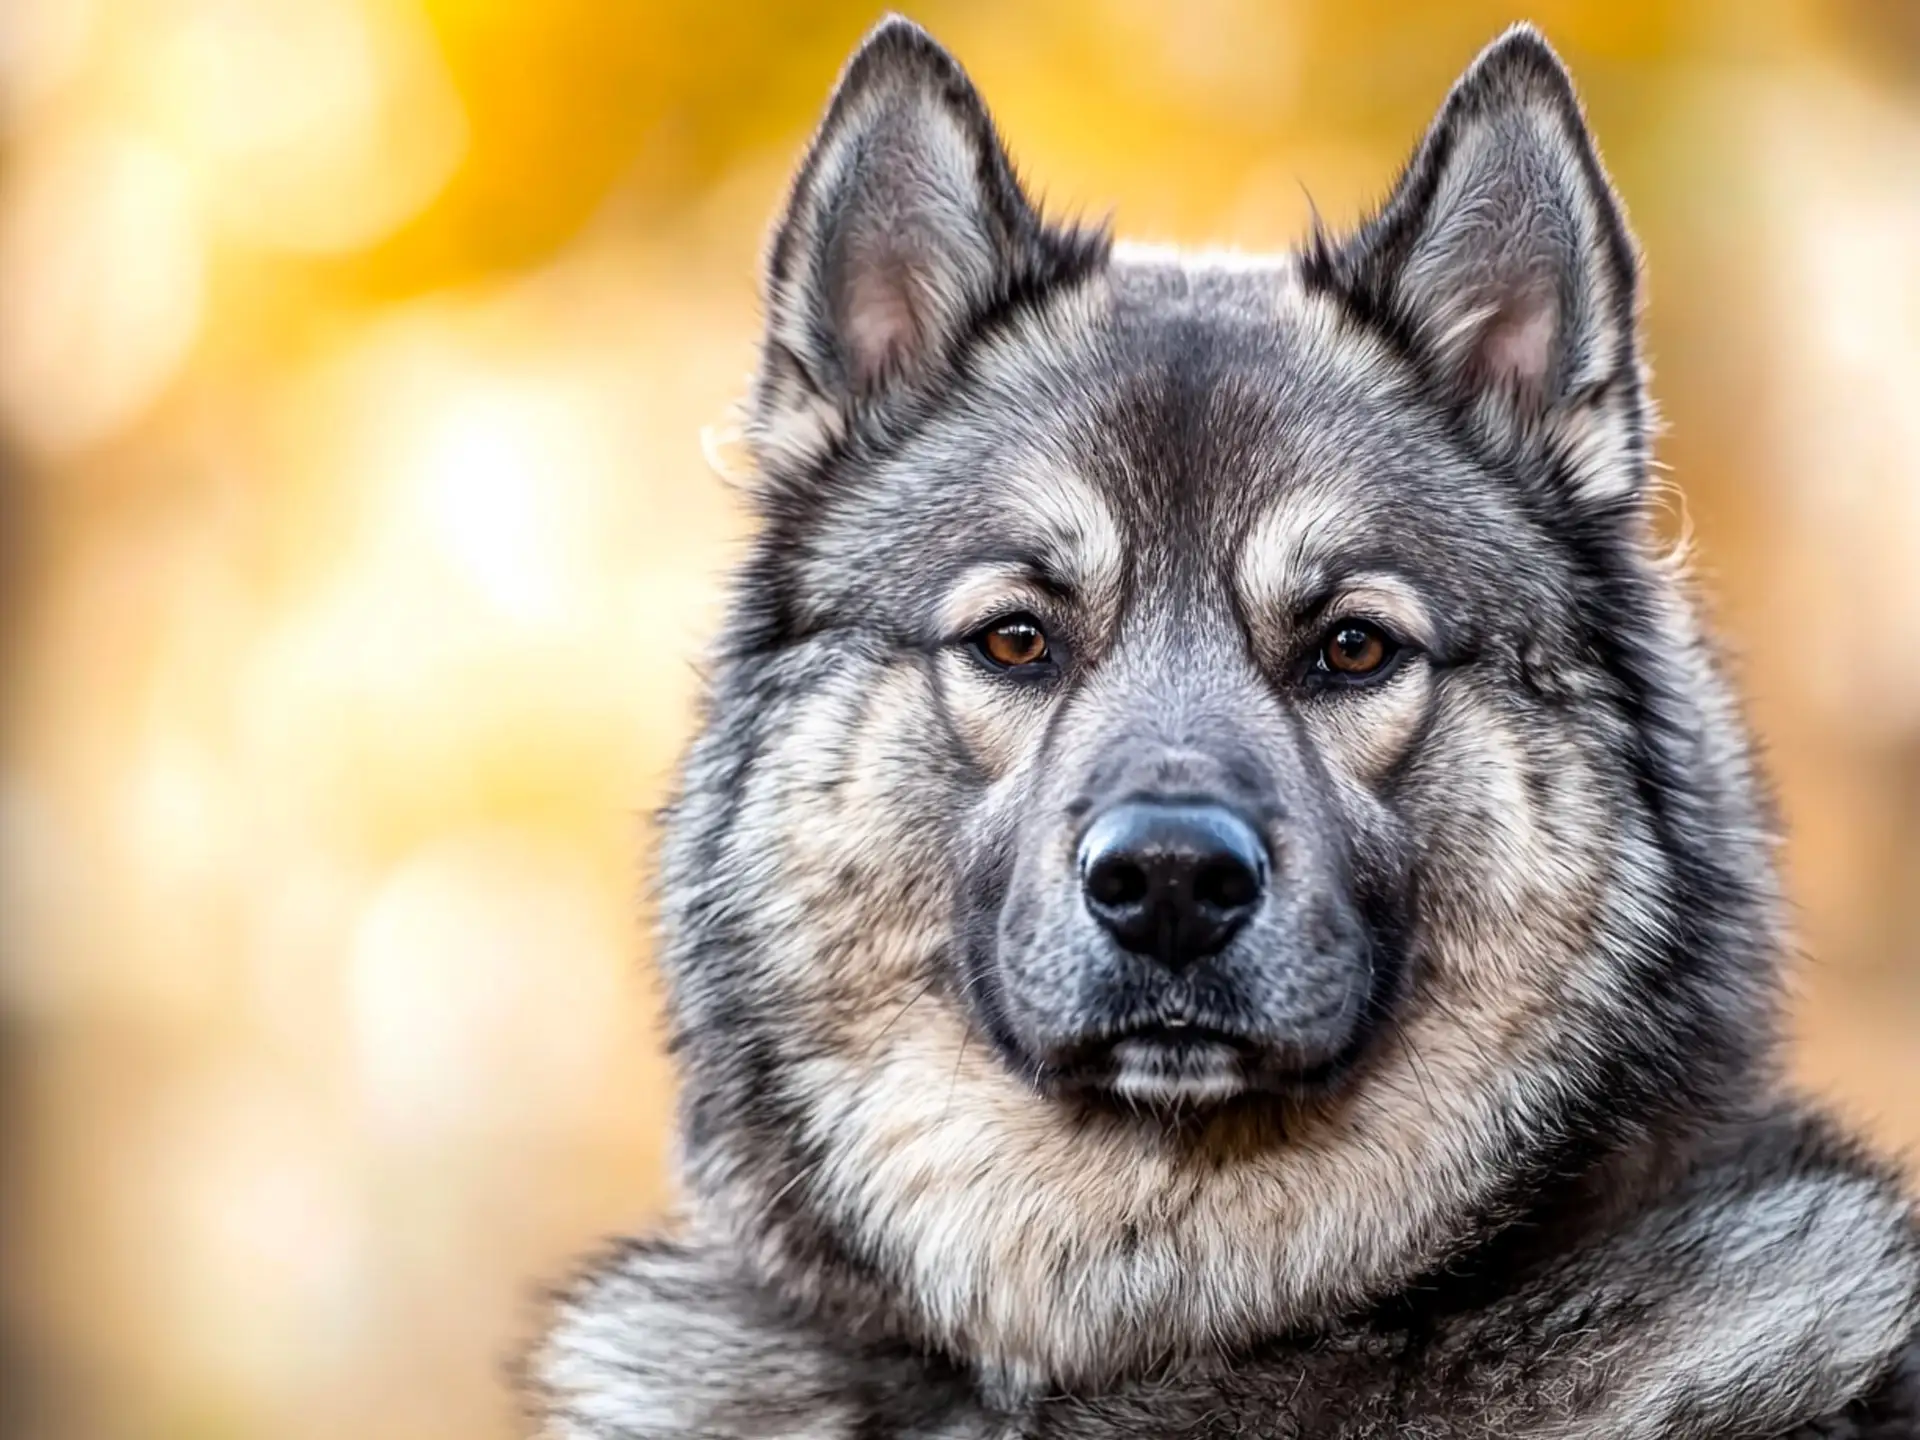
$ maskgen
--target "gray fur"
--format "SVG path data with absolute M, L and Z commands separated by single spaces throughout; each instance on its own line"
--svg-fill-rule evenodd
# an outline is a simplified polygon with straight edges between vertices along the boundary
M 1536 33 L 1511 31 L 1464 75 L 1381 213 L 1351 237 L 1272 259 L 1136 251 L 1041 221 L 960 68 L 918 29 L 887 21 L 852 60 L 796 183 L 769 260 L 767 337 L 750 408 L 762 531 L 737 578 L 700 731 L 666 822 L 662 954 L 682 1083 L 681 1145 L 691 1228 L 614 1251 L 565 1292 L 532 1374 L 547 1434 L 570 1437 L 1458 1437 L 1906 1436 L 1920 1433 L 1920 1237 L 1896 1178 L 1782 1093 L 1774 1068 L 1780 933 L 1768 817 L 1735 705 L 1647 511 L 1649 405 L 1636 337 L 1636 254 L 1562 68 Z M 1176 972 L 1116 947 L 1083 903 L 1076 854 L 1087 827 L 1121 800 L 1202 799 L 1256 824 L 1272 870 L 1255 912 L 1216 956 Z M 1017 611 L 1047 634 L 1045 662 L 1003 673 L 981 658 L 977 635 Z M 1390 659 L 1362 683 L 1326 668 L 1328 635 L 1357 618 L 1388 638 Z

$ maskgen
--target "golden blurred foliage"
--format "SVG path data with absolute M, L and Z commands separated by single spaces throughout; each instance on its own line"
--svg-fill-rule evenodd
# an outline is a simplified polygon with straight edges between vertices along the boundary
M 519 1424 L 503 1370 L 536 1314 L 537 1288 L 602 1233 L 645 1223 L 666 1201 L 670 1086 L 643 954 L 645 824 L 688 727 L 698 651 L 743 517 L 702 457 L 702 430 L 725 425 L 753 353 L 755 264 L 764 229 L 842 55 L 877 15 L 865 6 L 681 0 L 9 0 L 0 11 L 0 501 L 5 507 L 4 955 L 7 1422 L 46 1440 L 509 1436 Z M 1530 12 L 1570 58 L 1646 249 L 1676 520 L 1692 531 L 1779 780 L 1803 940 L 1797 1056 L 1803 1073 L 1888 1141 L 1920 1140 L 1920 58 L 1920 7 L 1907 0 L 1540 0 Z M 940 0 L 917 13 L 966 60 L 1054 209 L 1113 214 L 1128 236 L 1280 247 L 1376 198 L 1460 66 L 1517 12 L 1483 0 Z

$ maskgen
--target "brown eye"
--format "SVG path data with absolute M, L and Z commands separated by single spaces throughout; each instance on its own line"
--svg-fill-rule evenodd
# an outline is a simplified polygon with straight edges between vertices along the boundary
M 998 667 L 1010 669 L 1034 665 L 1045 661 L 1050 654 L 1046 634 L 1030 616 L 1016 616 L 993 624 L 978 634 L 976 645 L 985 658 Z
M 1319 661 L 1323 669 L 1348 678 L 1365 678 L 1379 671 L 1392 656 L 1391 642 L 1375 627 L 1360 621 L 1344 620 L 1335 625 L 1323 645 Z

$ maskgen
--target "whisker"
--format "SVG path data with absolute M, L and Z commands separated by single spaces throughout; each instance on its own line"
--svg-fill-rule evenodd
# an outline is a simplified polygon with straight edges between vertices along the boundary
M 870 1058 L 892 1029 L 910 1008 L 929 993 L 939 981 L 939 972 L 933 972 L 927 979 L 904 1003 L 900 1005 L 868 1045 L 862 1055 L 863 1060 Z

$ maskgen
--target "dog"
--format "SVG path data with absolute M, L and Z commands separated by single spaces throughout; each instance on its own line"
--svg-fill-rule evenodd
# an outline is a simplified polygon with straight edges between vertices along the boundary
M 1782 927 L 1769 808 L 1742 722 L 1681 562 L 1657 536 L 1637 252 L 1562 63 L 1532 28 L 1503 35 L 1464 72 L 1377 215 L 1278 258 L 1134 248 L 1040 215 L 962 67 L 919 27 L 890 18 L 852 56 L 796 177 L 765 262 L 765 333 L 745 412 L 758 533 L 734 577 L 697 732 L 663 825 L 660 952 L 681 1087 L 678 1140 L 687 1211 L 670 1233 L 614 1244 L 561 1292 L 529 1373 L 542 1434 L 561 1440 L 697 1437 L 1356 1440 L 1390 1436 L 1649 1440 L 1920 1435 L 1920 1233 L 1896 1172 L 1786 1091 L 1776 1066 Z

